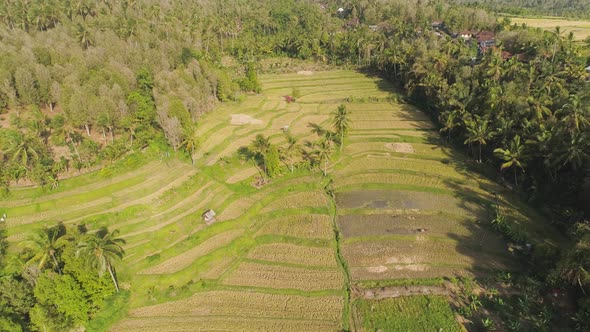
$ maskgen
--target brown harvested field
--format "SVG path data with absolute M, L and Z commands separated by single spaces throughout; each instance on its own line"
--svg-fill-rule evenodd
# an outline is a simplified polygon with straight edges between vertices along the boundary
M 316 239 L 330 239 L 334 236 L 331 224 L 331 218 L 329 215 L 311 214 L 301 214 L 297 215 L 278 216 L 264 221 L 263 225 L 256 234 L 256 236 L 266 235 L 270 234 L 303 238 Z
M 173 332 L 216 331 L 299 331 L 314 332 L 335 331 L 339 330 L 341 326 L 340 322 L 334 321 L 325 321 L 290 319 L 272 319 L 243 317 L 239 317 L 232 315 L 219 317 L 209 316 L 185 317 L 157 317 L 135 318 L 128 318 L 119 323 L 110 330 L 112 332 L 144 332 L 153 331 L 158 332 L 162 331 Z
M 429 278 L 448 277 L 452 276 L 457 277 L 471 277 L 485 275 L 474 271 L 453 267 L 438 266 L 420 265 L 417 264 L 413 265 L 408 265 L 404 266 L 398 265 L 397 268 L 390 268 L 385 266 L 365 267 L 350 267 L 350 276 L 353 281 L 388 280 L 395 279 L 416 279 Z
M 449 195 L 435 194 L 426 192 L 422 192 L 387 190 L 356 190 L 336 193 L 336 201 L 339 207 L 344 208 L 363 208 L 389 210 L 431 211 L 444 211 L 448 213 L 460 214 L 477 212 L 482 213 L 482 207 L 477 204 L 467 201 L 463 201 Z
M 237 258 L 236 257 L 228 256 L 221 259 L 216 260 L 208 264 L 203 266 L 204 271 L 199 274 L 199 278 L 210 279 L 216 279 L 220 278 L 222 274 L 230 268 Z
M 220 221 L 224 221 L 236 219 L 242 215 L 255 204 L 258 202 L 251 197 L 244 197 L 232 201 L 229 205 L 225 207 L 222 211 L 218 212 L 216 219 Z M 230 197 L 231 200 L 234 196 Z
M 170 317 L 215 316 L 236 316 L 256 318 L 269 318 L 313 320 L 338 321 L 341 317 L 343 301 L 343 297 L 337 296 L 321 296 L 315 297 L 292 295 L 273 294 L 220 290 L 197 293 L 186 299 L 134 309 L 128 315 L 134 318 L 161 316 Z
M 364 215 L 356 215 L 352 214 L 337 216 L 338 224 L 344 238 L 395 235 L 416 235 L 421 233 L 420 230 L 424 228 L 424 234 L 431 236 L 446 236 L 450 233 L 462 236 L 466 236 L 472 233 L 469 229 L 473 225 L 474 221 L 462 221 L 440 213 L 434 214 L 386 214 Z
M 337 269 L 329 270 L 318 270 L 302 268 L 244 262 L 226 278 L 221 283 L 228 285 L 258 287 L 284 289 L 296 289 L 306 291 L 333 290 L 337 290 L 343 287 L 343 279 L 342 272 Z
M 241 229 L 237 229 L 218 234 L 206 240 L 200 244 L 187 251 L 186 251 L 179 255 L 171 258 L 157 265 L 139 272 L 139 274 L 172 274 L 190 266 L 195 260 L 217 249 L 227 245 L 245 232 Z
M 530 18 L 518 17 L 509 17 L 513 25 L 514 24 L 525 24 L 530 27 L 540 28 L 549 31 L 554 31 L 556 27 L 560 27 L 564 36 L 572 32 L 575 40 L 584 40 L 590 36 L 590 21 L 578 20 L 569 20 L 564 18 L 556 17 Z
M 387 240 L 372 239 L 367 241 L 351 243 L 343 245 L 342 252 L 350 267 L 356 271 L 357 275 L 362 272 L 363 278 L 378 279 L 385 275 L 400 274 L 415 278 L 433 277 L 432 273 L 451 270 L 455 272 L 484 270 L 517 270 L 518 268 L 511 259 L 506 246 L 496 234 L 487 234 L 484 246 L 474 240 L 463 242 L 465 238 L 454 240 L 439 238 L 432 238 L 422 235 L 409 236 Z M 453 238 L 453 234 L 448 237 Z M 482 236 L 480 240 L 485 240 Z
M 312 267 L 330 267 L 337 268 L 337 263 L 335 257 L 334 248 L 328 247 L 310 247 L 284 243 L 275 243 L 271 244 L 266 244 L 258 246 L 251 251 L 248 255 L 248 258 L 253 259 L 274 262 L 281 262 Z
M 282 209 L 296 208 L 307 207 L 327 207 L 329 203 L 327 197 L 323 192 L 318 190 L 319 191 L 309 191 L 299 192 L 292 194 L 286 194 L 278 199 L 272 202 L 262 209 L 260 213 L 264 213 Z

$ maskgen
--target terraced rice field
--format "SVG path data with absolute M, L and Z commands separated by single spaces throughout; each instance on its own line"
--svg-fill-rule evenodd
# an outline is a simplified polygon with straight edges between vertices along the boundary
M 102 226 L 120 230 L 127 242 L 125 258 L 118 271 L 123 288 L 131 291 L 126 317 L 112 326 L 112 331 L 276 330 L 295 331 L 323 331 L 364 328 L 387 330 L 389 325 L 381 325 L 382 311 L 403 318 L 416 314 L 400 305 L 350 297 L 350 288 L 365 281 L 386 282 L 391 279 L 413 279 L 486 274 L 498 269 L 517 269 L 500 237 L 483 227 L 481 221 L 487 220 L 487 204 L 495 199 L 504 203 L 506 212 L 530 232 L 548 233 L 536 216 L 496 184 L 465 169 L 466 157 L 440 146 L 434 127 L 422 112 L 407 104 L 388 102 L 396 94 L 388 83 L 351 71 L 334 71 L 304 75 L 290 74 L 261 77 L 264 92 L 239 103 L 226 103 L 201 119 L 197 132 L 202 142 L 197 165 L 140 154 L 120 163 L 127 172 L 115 176 L 108 170 L 64 181 L 59 191 L 45 195 L 32 188 L 16 189 L 10 199 L 0 202 L 0 211 L 8 213 L 8 234 L 14 243 L 24 238 L 33 229 L 58 222 L 87 225 L 90 230 Z M 284 174 L 258 190 L 252 185 L 259 173 L 252 163 L 239 160 L 235 155 L 237 149 L 250 143 L 257 134 L 263 134 L 280 147 L 285 141 L 281 128 L 285 125 L 301 142 L 315 137 L 308 126 L 310 122 L 329 127 L 330 113 L 342 102 L 349 110 L 352 126 L 343 151 L 335 154 L 327 167 L 336 196 L 330 197 L 324 189 L 330 180 L 318 172 L 284 170 Z M 217 212 L 216 222 L 207 227 L 200 215 L 209 208 Z M 286 104 L 282 98 L 296 87 L 303 93 L 296 103 Z M 445 310 L 440 327 L 455 326 Z M 424 328 L 435 326 L 425 321 Z M 407 308 L 419 308 L 422 302 Z

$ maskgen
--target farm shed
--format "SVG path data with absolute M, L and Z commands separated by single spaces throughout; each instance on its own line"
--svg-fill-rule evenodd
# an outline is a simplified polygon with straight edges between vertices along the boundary
M 211 209 L 209 209 L 202 214 L 202 217 L 206 224 L 209 225 L 215 222 L 217 220 L 215 219 L 216 213 Z

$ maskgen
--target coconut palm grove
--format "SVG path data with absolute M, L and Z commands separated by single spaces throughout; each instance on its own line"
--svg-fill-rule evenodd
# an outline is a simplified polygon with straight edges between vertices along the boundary
M 584 1 L 356 0 L 121 0 L 7 0 L 0 2 L 0 331 L 589 331 L 590 324 L 590 11 Z

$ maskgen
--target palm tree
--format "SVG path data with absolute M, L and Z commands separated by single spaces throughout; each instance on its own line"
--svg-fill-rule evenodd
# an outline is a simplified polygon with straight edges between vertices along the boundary
M 44 228 L 40 230 L 31 237 L 30 240 L 24 242 L 24 245 L 33 250 L 34 255 L 27 262 L 27 264 L 37 263 L 38 268 L 41 269 L 45 268 L 51 259 L 54 266 L 60 274 L 62 273 L 55 253 L 67 243 L 67 238 L 65 237 L 66 231 L 62 223 L 58 225 L 50 228 Z
M 477 142 L 479 145 L 479 163 L 483 162 L 482 161 L 482 146 L 487 144 L 487 140 L 491 138 L 492 134 L 489 130 L 488 126 L 490 122 L 487 120 L 478 119 L 474 121 L 468 121 L 466 124 L 466 128 L 468 136 L 464 143 L 466 144 L 471 143 Z
M 440 130 L 441 133 L 446 131 L 447 135 L 447 142 L 450 143 L 451 139 L 451 133 L 454 128 L 458 125 L 456 121 L 457 112 L 455 111 L 445 111 L 439 115 L 439 120 L 442 124 L 442 128 Z
M 15 133 L 9 136 L 7 147 L 5 147 L 3 153 L 11 158 L 12 162 L 18 162 L 22 165 L 30 169 L 32 163 L 35 161 L 40 159 L 40 151 L 41 147 L 39 143 L 37 138 L 33 137 L 34 136 L 23 135 L 19 133 Z
M 92 36 L 90 31 L 86 25 L 78 24 L 78 30 L 76 34 L 78 41 L 83 48 L 86 49 L 90 46 L 94 44 L 94 41 L 92 40 Z
M 105 271 L 108 271 L 111 277 L 117 292 L 119 292 L 119 289 L 115 274 L 115 270 L 113 264 L 115 260 L 121 260 L 125 253 L 122 247 L 123 244 L 125 244 L 125 240 L 121 238 L 117 238 L 118 230 L 109 233 L 108 229 L 104 227 L 95 232 L 97 233 L 87 235 L 78 245 L 77 256 L 81 255 L 85 257 L 90 266 L 98 270 L 99 276 L 102 276 Z
M 589 115 L 588 108 L 583 102 L 579 95 L 571 95 L 569 101 L 558 113 L 559 115 L 564 114 L 563 121 L 566 125 L 571 133 L 579 132 L 590 125 Z
M 182 147 L 189 153 L 191 160 L 193 166 L 195 163 L 195 151 L 198 147 L 199 143 L 197 138 L 196 138 L 194 126 L 190 126 L 189 129 L 186 129 L 184 138 L 179 147 Z
M 270 143 L 269 139 L 265 137 L 261 134 L 257 134 L 252 144 L 252 150 L 256 153 L 260 155 L 264 155 L 268 150 L 270 147 Z
M 295 152 L 299 150 L 298 141 L 298 139 L 292 135 L 287 131 L 286 130 L 285 134 L 287 141 L 287 146 L 283 151 L 283 155 L 287 158 L 289 159 L 290 163 L 289 167 L 292 173 L 294 172 L 293 159 Z
M 349 123 L 348 114 L 345 106 L 342 104 L 338 106 L 336 111 L 332 113 L 333 118 L 332 120 L 334 128 L 336 133 L 340 135 L 341 140 L 340 141 L 340 151 L 342 151 L 344 135 L 347 131 L 349 127 Z
M 324 176 L 327 176 L 327 166 L 333 147 L 331 143 L 331 141 L 323 139 L 318 145 L 317 143 L 317 149 L 315 152 L 320 163 L 323 161 L 324 163 L 324 171 L 323 169 Z
M 564 142 L 565 146 L 564 147 L 557 156 L 555 163 L 562 163 L 561 167 L 562 167 L 569 163 L 573 169 L 579 169 L 583 166 L 586 161 L 590 160 L 590 141 L 587 136 L 583 133 L 576 133 L 572 134 L 569 141 Z
M 494 150 L 494 154 L 496 154 L 496 156 L 504 161 L 501 165 L 501 170 L 512 167 L 514 171 L 514 177 L 515 185 L 518 186 L 517 177 L 517 168 L 524 169 L 521 161 L 523 157 L 524 151 L 524 145 L 521 144 L 521 139 L 519 135 L 516 135 L 512 140 L 508 148 L 506 149 L 498 148 Z

